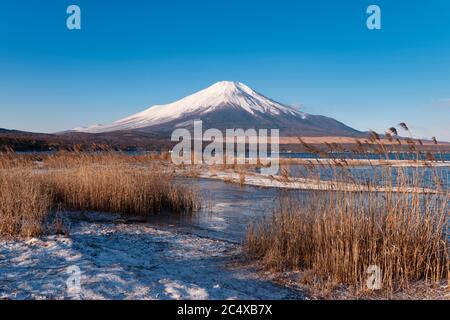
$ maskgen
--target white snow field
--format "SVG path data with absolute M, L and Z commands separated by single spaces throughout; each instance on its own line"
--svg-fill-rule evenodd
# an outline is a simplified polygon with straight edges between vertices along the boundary
M 22 241 L 18 240 L 0 240 L 0 299 L 69 299 L 74 297 L 67 292 L 68 268 L 75 266 L 80 268 L 82 274 L 78 299 L 303 299 L 302 293 L 278 285 L 258 277 L 254 271 L 234 264 L 236 255 L 241 251 L 240 246 L 235 243 L 207 238 L 192 234 L 185 234 L 169 229 L 159 229 L 144 223 L 127 223 L 110 214 L 90 214 L 88 218 L 79 219 L 71 218 L 70 236 L 49 236 Z

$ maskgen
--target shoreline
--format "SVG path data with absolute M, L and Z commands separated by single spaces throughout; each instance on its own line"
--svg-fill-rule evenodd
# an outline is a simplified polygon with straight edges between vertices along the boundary
M 402 160 L 380 159 L 342 159 L 338 158 L 334 159 L 326 158 L 288 158 L 284 157 L 280 159 L 280 163 L 289 165 L 290 164 L 305 165 L 309 164 L 313 164 L 335 166 L 341 164 L 358 167 L 359 166 L 380 166 L 403 167 L 450 167 L 450 161 L 437 161 L 433 162 L 421 160 Z
M 218 180 L 229 183 L 259 187 L 286 189 L 321 191 L 334 191 L 357 192 L 365 192 L 369 191 L 376 192 L 383 192 L 389 190 L 395 193 L 439 194 L 444 194 L 447 192 L 439 192 L 433 189 L 429 188 L 397 187 L 373 187 L 369 188 L 363 185 L 357 185 L 353 183 L 331 181 L 290 177 L 286 178 L 282 176 L 277 176 L 267 175 L 251 172 L 240 173 L 232 170 L 223 171 L 219 170 L 202 170 L 193 176 L 190 172 L 180 171 L 177 173 L 181 176 L 202 178 L 205 179 Z

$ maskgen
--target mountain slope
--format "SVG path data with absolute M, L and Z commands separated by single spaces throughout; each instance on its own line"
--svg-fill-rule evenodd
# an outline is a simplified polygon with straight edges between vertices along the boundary
M 141 112 L 107 125 L 98 125 L 73 129 L 73 131 L 79 132 L 98 133 L 135 130 L 146 132 L 169 133 L 179 127 L 191 128 L 194 120 L 202 119 L 204 129 L 211 128 L 217 128 L 223 130 L 229 128 L 279 129 L 283 135 L 333 135 L 356 136 L 361 135 L 361 133 L 331 118 L 304 113 L 296 108 L 276 102 L 256 92 L 247 86 L 238 82 L 222 81 L 173 103 L 153 106 Z

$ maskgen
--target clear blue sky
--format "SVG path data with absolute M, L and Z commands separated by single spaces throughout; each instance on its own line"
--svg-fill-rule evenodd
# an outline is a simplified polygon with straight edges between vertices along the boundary
M 450 141 L 450 0 L 415 1 L 411 0 L 270 1 L 230 0 L 225 1 L 199 0 L 146 1 L 138 0 L 62 0 L 48 1 L 0 0 L 0 127 L 42 132 L 52 132 L 95 123 L 107 123 L 156 104 L 171 102 L 221 80 L 234 80 L 243 82 L 269 97 L 288 104 L 302 104 L 306 112 L 331 116 L 361 130 L 374 129 L 381 131 L 401 121 L 407 122 L 419 136 L 436 136 Z M 378 4 L 382 10 L 382 31 L 369 31 L 366 27 L 366 9 L 369 4 Z M 66 7 L 71 4 L 80 5 L 82 12 L 82 31 L 69 31 L 66 27 Z

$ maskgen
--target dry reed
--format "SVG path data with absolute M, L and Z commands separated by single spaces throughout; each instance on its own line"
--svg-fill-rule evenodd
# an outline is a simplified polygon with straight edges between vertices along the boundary
M 29 237 L 36 236 L 43 233 L 45 220 L 51 206 L 51 192 L 48 190 L 36 179 L 31 171 L 22 169 L 15 169 L 5 172 L 0 173 L 0 235 L 13 236 L 18 235 L 24 237 Z
M 412 168 L 372 167 L 373 176 L 358 177 L 344 159 L 333 159 L 325 163 L 320 161 L 305 164 L 304 173 L 306 177 L 320 177 L 325 169 L 332 173 L 331 183 L 342 181 L 357 184 L 364 183 L 367 187 L 367 192 L 354 192 L 328 191 L 320 193 L 308 193 L 300 198 L 293 195 L 281 197 L 279 206 L 273 213 L 272 218 L 253 223 L 248 229 L 246 247 L 249 254 L 263 264 L 266 269 L 278 271 L 295 270 L 303 271 L 310 277 L 302 281 L 311 281 L 322 286 L 333 286 L 346 285 L 366 292 L 367 269 L 371 266 L 378 266 L 382 273 L 382 285 L 385 292 L 391 293 L 395 290 L 408 288 L 411 283 L 419 280 L 434 284 L 439 284 L 450 279 L 449 210 L 449 193 L 432 163 L 425 163 L 432 176 L 427 178 L 418 165 Z M 364 148 L 370 148 L 373 153 L 388 155 L 389 149 L 379 141 L 380 135 L 372 134 L 369 142 L 365 144 L 360 143 L 356 152 L 362 153 Z M 415 192 L 395 193 L 393 187 L 420 189 L 432 183 L 435 193 L 422 194 Z M 411 150 L 420 156 L 420 150 L 411 138 Z M 304 144 L 309 151 L 318 154 L 314 147 Z M 384 187 L 382 193 L 376 189 L 377 185 Z M 334 151 L 339 150 L 339 146 L 330 146 Z M 400 127 L 407 131 L 407 126 L 402 123 Z M 417 164 L 427 161 L 417 158 Z M 396 135 L 397 131 L 390 129 L 391 134 Z
M 181 214 L 194 212 L 200 205 L 200 200 L 195 190 L 175 181 L 171 173 L 164 165 L 165 154 L 156 160 L 153 156 L 150 160 L 145 156 L 131 156 L 112 153 L 91 154 L 75 153 L 59 153 L 55 155 L 17 155 L 12 153 L 0 155 L 0 235 L 16 235 L 28 237 L 42 234 L 45 230 L 46 219 L 52 211 L 59 210 L 112 212 L 135 215 L 155 214 L 165 210 Z

